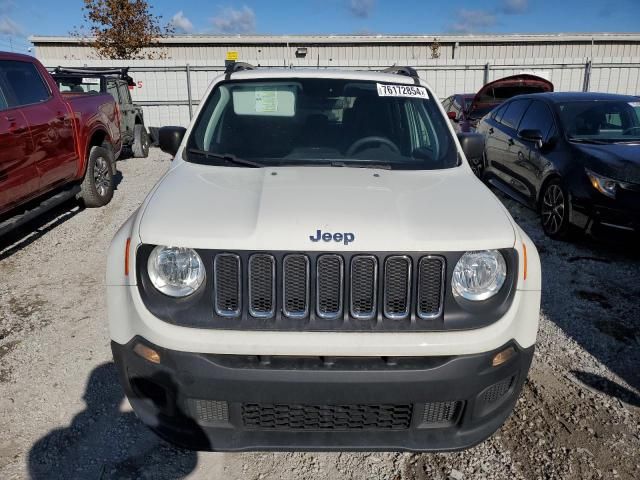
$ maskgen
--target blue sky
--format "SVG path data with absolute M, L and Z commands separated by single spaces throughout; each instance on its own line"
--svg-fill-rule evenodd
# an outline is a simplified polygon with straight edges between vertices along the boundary
M 615 4 L 606 0 L 386 0 L 223 0 L 182 0 L 150 0 L 155 14 L 162 15 L 165 21 L 173 21 L 178 32 L 191 33 L 328 34 L 431 34 L 464 33 L 537 33 L 560 32 L 632 32 L 640 30 L 640 0 L 616 0 Z M 27 37 L 31 35 L 65 35 L 76 26 L 82 24 L 81 0 L 0 0 L 0 49 L 7 50 L 12 46 L 17 51 L 25 51 L 29 44 Z

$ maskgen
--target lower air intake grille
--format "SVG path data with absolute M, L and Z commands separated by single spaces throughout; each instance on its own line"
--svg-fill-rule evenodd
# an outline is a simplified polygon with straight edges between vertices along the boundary
M 317 261 L 317 313 L 319 317 L 326 319 L 333 319 L 337 318 L 342 314 L 343 296 L 344 262 L 341 256 L 333 254 L 327 254 L 319 257 Z
M 411 423 L 412 405 L 390 405 L 386 404 L 370 405 L 357 404 L 353 405 L 299 405 L 277 404 L 262 404 L 248 403 L 242 405 L 242 414 L 244 425 L 251 428 L 268 429 L 299 430 L 327 430 L 376 429 L 395 430 L 408 429 Z
M 240 308 L 241 302 L 240 295 L 241 289 L 240 278 L 240 258 L 234 254 L 220 254 L 215 257 L 214 264 L 214 272 L 215 310 L 218 315 L 228 317 L 236 317 L 240 315 Z
M 482 394 L 482 399 L 488 403 L 492 403 L 498 400 L 507 393 L 515 381 L 515 377 L 511 377 L 503 380 L 493 385 L 485 390 Z
M 425 404 L 422 422 L 428 425 L 438 425 L 451 424 L 458 418 L 462 405 L 462 401 L 453 401 L 449 402 L 434 402 Z
M 198 399 L 187 399 L 187 404 L 188 410 L 192 416 L 199 421 L 208 423 L 219 422 L 227 422 L 229 419 L 227 402 L 223 401 L 219 401 Z

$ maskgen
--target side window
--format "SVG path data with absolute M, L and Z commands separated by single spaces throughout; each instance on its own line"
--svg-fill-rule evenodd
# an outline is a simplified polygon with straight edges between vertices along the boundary
M 123 82 L 119 82 L 118 87 L 120 98 L 122 103 L 126 104 L 130 104 L 131 102 L 130 92 L 129 92 L 127 84 Z
M 8 103 L 3 89 L 0 84 L 0 111 L 8 109 Z
M 48 100 L 51 95 L 49 90 L 34 64 L 28 62 L 8 60 L 0 61 L 0 71 L 6 91 L 5 91 L 8 107 L 14 107 L 39 103 Z
M 521 119 L 524 113 L 530 102 L 529 100 L 517 100 L 510 102 L 501 119 L 499 122 L 506 126 L 513 129 L 517 129 Z
M 446 111 L 444 112 L 449 112 L 450 110 L 451 105 L 452 97 L 449 97 L 443 101 L 443 109 Z
M 527 129 L 538 130 L 545 136 L 547 140 L 546 134 L 550 132 L 551 128 L 554 124 L 552 115 L 548 107 L 543 102 L 537 101 L 532 101 L 520 123 L 519 130 Z
M 120 103 L 118 92 L 118 90 L 116 82 L 110 81 L 108 81 L 106 86 L 107 92 L 108 93 L 113 96 L 114 100 L 115 99 L 116 103 Z
M 500 122 L 505 111 L 508 107 L 509 103 L 504 103 L 504 104 L 494 110 L 492 114 L 492 118 L 496 120 L 498 122 Z

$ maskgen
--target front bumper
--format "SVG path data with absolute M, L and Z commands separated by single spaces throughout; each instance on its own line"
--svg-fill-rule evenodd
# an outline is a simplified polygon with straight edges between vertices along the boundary
M 263 450 L 387 450 L 432 451 L 465 449 L 483 441 L 499 428 L 510 415 L 526 378 L 532 359 L 534 347 L 523 349 L 513 342 L 491 352 L 447 357 L 309 357 L 222 355 L 181 352 L 158 347 L 136 336 L 125 346 L 112 341 L 112 351 L 126 395 L 138 417 L 164 439 L 184 447 L 199 450 L 230 451 Z M 153 363 L 136 354 L 133 349 L 139 342 L 153 349 L 160 355 L 160 364 Z M 516 353 L 505 363 L 497 367 L 492 366 L 493 356 L 511 345 Z

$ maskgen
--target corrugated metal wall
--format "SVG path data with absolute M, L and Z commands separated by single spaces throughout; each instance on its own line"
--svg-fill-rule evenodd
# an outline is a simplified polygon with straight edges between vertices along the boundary
M 238 51 L 240 60 L 265 67 L 348 68 L 381 69 L 393 64 L 413 66 L 441 98 L 457 93 L 475 92 L 487 81 L 518 73 L 529 72 L 544 76 L 553 82 L 557 91 L 583 90 L 587 60 L 592 62 L 589 90 L 640 95 L 640 35 L 629 35 L 629 40 L 593 41 L 586 34 L 582 40 L 568 41 L 557 36 L 541 36 L 526 42 L 517 36 L 510 42 L 508 36 L 495 37 L 495 41 L 466 39 L 439 42 L 439 59 L 432 58 L 432 39 L 427 38 L 417 41 L 404 37 L 372 37 L 368 42 L 361 38 L 351 43 L 346 36 L 340 41 L 327 37 L 319 37 L 323 42 L 289 42 L 279 37 L 261 37 L 262 42 L 248 43 L 246 37 L 236 44 L 211 37 L 200 43 L 198 37 L 187 37 L 191 43 L 179 43 L 179 37 L 164 46 L 167 60 L 121 62 L 97 60 L 89 47 L 69 43 L 32 39 L 36 47 L 36 56 L 48 67 L 63 66 L 130 66 L 132 74 L 139 86 L 132 91 L 133 100 L 143 104 L 147 125 L 154 126 L 171 124 L 188 125 L 190 117 L 188 101 L 186 64 L 190 65 L 192 103 L 196 105 L 211 81 L 222 72 L 225 55 L 228 50 Z M 298 58 L 295 54 L 298 47 L 306 47 L 306 56 Z

